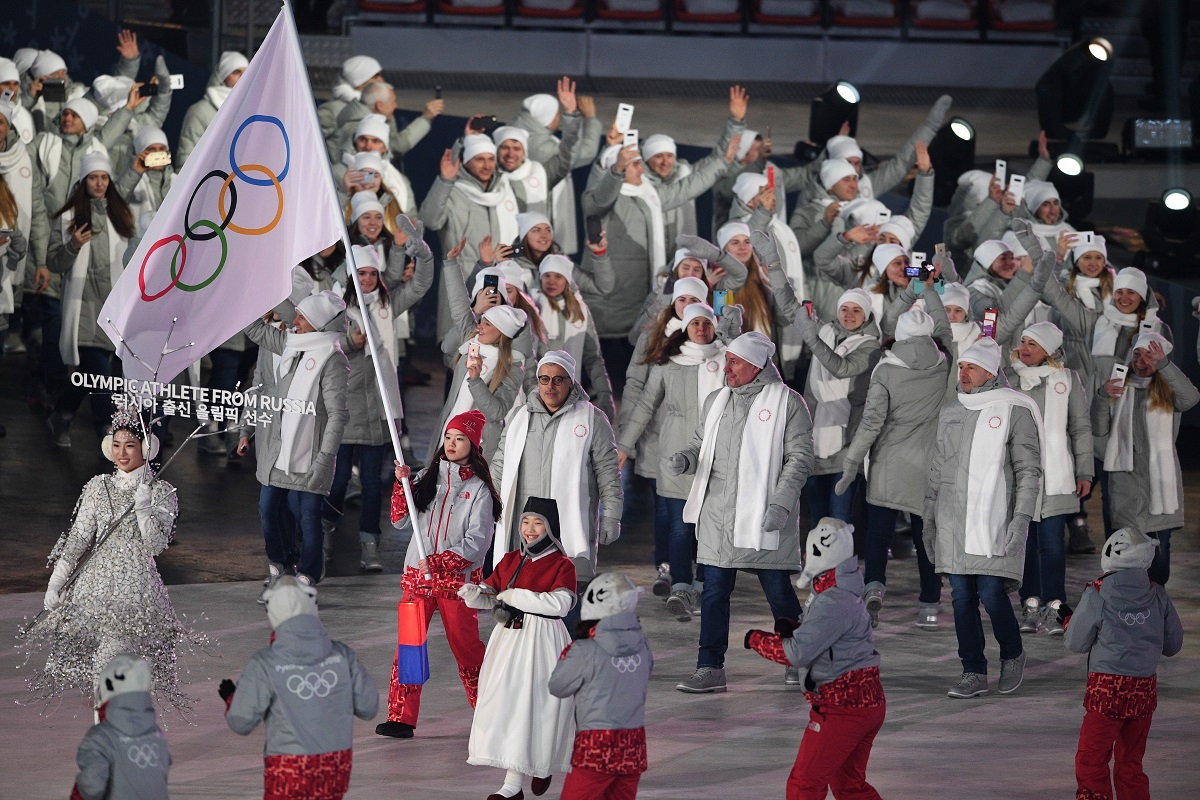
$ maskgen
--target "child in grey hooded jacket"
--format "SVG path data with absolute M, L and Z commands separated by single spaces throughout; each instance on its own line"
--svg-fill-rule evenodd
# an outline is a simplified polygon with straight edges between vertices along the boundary
M 1179 616 L 1164 588 L 1150 580 L 1147 572 L 1159 542 L 1131 528 L 1122 528 L 1107 539 L 1101 553 L 1102 577 L 1087 585 L 1075 613 L 1069 619 L 1063 642 L 1070 651 L 1088 654 L 1088 678 L 1083 702 L 1085 710 L 1076 757 L 1077 798 L 1084 800 L 1108 800 L 1114 778 L 1118 797 L 1134 800 L 1150 799 L 1149 782 L 1140 765 L 1157 702 L 1156 671 L 1160 656 L 1174 656 L 1182 648 L 1183 630 Z M 1111 777 L 1108 766 L 1115 746 L 1116 759 Z

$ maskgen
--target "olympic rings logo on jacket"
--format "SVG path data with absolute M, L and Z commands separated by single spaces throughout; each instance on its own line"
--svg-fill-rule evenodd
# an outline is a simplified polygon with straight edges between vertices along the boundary
M 338 683 L 338 676 L 333 670 L 326 670 L 320 673 L 310 672 L 303 676 L 298 674 L 293 675 L 288 678 L 286 684 L 289 691 L 297 695 L 299 699 L 307 701 L 315 697 L 325 698 Z
M 140 745 L 133 744 L 128 748 L 127 756 L 132 763 L 140 769 L 144 769 L 159 766 L 160 761 L 158 749 L 157 745 L 153 743 L 148 743 Z

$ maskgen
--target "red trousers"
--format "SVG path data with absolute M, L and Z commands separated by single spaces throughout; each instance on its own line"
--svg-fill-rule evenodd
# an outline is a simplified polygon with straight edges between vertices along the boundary
M 571 772 L 566 776 L 561 793 L 561 800 L 635 800 L 641 774 L 622 775 L 606 773 L 579 767 L 572 767 Z
M 477 611 L 468 608 L 459 597 L 421 596 L 427 627 L 435 609 L 440 611 L 449 646 L 458 664 L 459 672 L 471 707 L 475 708 L 478 686 L 478 679 L 486 648 L 479 636 Z M 389 688 L 388 721 L 399 722 L 417 727 L 422 686 L 397 683 L 397 666 L 394 661 Z M 406 590 L 404 600 L 412 600 L 416 598 Z
M 831 788 L 836 800 L 880 800 L 880 795 L 866 780 L 866 769 L 874 739 L 882 727 L 886 714 L 886 705 L 870 708 L 827 707 L 810 709 L 810 721 L 803 736 L 796 760 L 787 782 L 786 800 L 824 800 Z
M 315 755 L 273 755 L 264 757 L 264 800 L 341 800 L 348 789 L 352 764 L 352 750 L 345 750 Z
M 1090 709 L 1085 715 L 1081 728 L 1076 758 L 1077 798 L 1081 800 L 1113 800 L 1112 788 L 1115 781 L 1117 800 L 1150 800 L 1149 781 L 1142 769 L 1142 762 L 1153 717 L 1134 719 L 1112 719 Z M 1115 749 L 1115 760 L 1110 777 L 1109 762 L 1113 759 Z

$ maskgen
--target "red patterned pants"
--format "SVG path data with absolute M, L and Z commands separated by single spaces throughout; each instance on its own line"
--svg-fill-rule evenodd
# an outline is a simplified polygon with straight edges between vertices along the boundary
M 561 800 L 635 800 L 641 774 L 621 775 L 606 773 L 580 767 L 573 767 L 570 773 L 566 776 L 561 793 Z
M 866 780 L 866 769 L 874 739 L 882 727 L 886 713 L 886 705 L 867 708 L 822 707 L 810 709 L 810 720 L 802 739 L 795 763 L 787 781 L 786 800 L 824 800 L 831 788 L 836 800 L 880 800 L 880 795 Z
M 1112 788 L 1115 781 L 1117 800 L 1150 800 L 1149 781 L 1142 769 L 1142 762 L 1153 717 L 1134 719 L 1113 719 L 1090 709 L 1085 715 L 1081 728 L 1076 758 L 1077 800 L 1113 800 Z M 1109 768 L 1110 759 L 1114 761 L 1111 776 Z
M 264 800 L 341 800 L 348 789 L 351 774 L 352 750 L 344 750 L 315 755 L 273 755 L 264 757 Z
M 477 611 L 469 608 L 457 597 L 421 596 L 427 627 L 435 609 L 440 611 L 449 646 L 458 664 L 459 674 L 464 686 L 471 708 L 475 707 L 478 687 L 478 679 L 486 648 L 479 636 Z M 419 711 L 422 686 L 418 685 L 400 684 L 397 678 L 397 668 L 394 661 L 389 687 L 388 722 L 399 722 L 416 727 Z M 404 600 L 416 599 L 411 593 L 406 591 Z

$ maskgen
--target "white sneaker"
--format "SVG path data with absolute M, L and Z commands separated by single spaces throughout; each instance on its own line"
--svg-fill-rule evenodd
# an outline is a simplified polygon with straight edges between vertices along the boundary
M 939 614 L 941 609 L 940 604 L 920 604 L 917 614 L 916 626 L 924 630 L 937 630 L 939 626 Z

